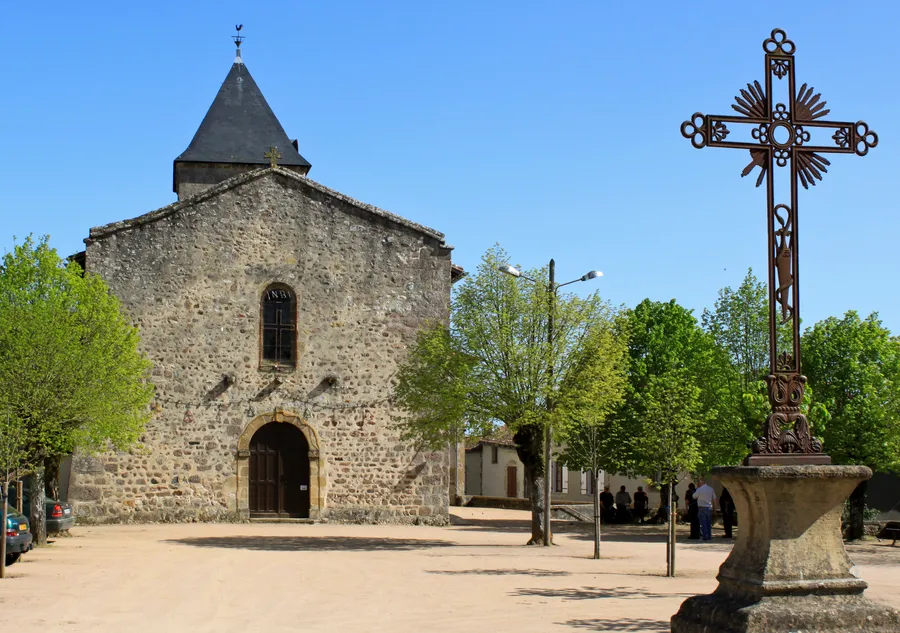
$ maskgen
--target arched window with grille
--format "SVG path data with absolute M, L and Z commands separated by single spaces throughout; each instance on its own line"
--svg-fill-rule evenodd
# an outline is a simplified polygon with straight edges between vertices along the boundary
M 282 284 L 272 284 L 264 291 L 261 302 L 261 363 L 267 365 L 275 365 L 293 367 L 296 363 L 296 322 L 297 318 L 296 297 L 292 289 Z

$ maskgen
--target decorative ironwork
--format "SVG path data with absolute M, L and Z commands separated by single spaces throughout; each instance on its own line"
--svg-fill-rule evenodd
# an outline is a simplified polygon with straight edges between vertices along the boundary
M 814 89 L 811 87 L 807 88 L 807 84 L 804 83 L 799 90 L 794 106 L 793 117 L 795 121 L 812 121 L 823 117 L 830 113 L 830 110 L 824 109 L 826 104 L 824 100 L 820 101 L 821 96 L 820 92 L 812 96 Z
M 876 147 L 878 143 L 878 137 L 876 133 L 869 130 L 868 126 L 865 122 L 859 121 L 856 125 L 855 151 L 859 156 L 863 156 L 867 154 L 870 148 Z
M 822 180 L 822 174 L 827 173 L 827 167 L 831 163 L 825 158 L 815 153 L 798 153 L 796 157 L 797 168 L 797 174 L 804 188 L 808 189 L 810 185 L 815 186 L 815 180 Z
M 849 147 L 850 139 L 850 130 L 846 128 L 841 128 L 836 131 L 832 137 L 838 146 L 842 148 L 846 148 Z
M 729 131 L 723 122 L 718 122 L 711 128 L 711 139 L 714 141 L 722 141 L 729 135 Z
M 774 76 L 781 79 L 789 72 L 789 62 L 784 59 L 777 59 L 772 61 L 770 67 Z
M 822 179 L 831 163 L 823 154 L 834 153 L 865 155 L 878 144 L 878 137 L 865 122 L 834 122 L 823 120 L 830 112 L 821 96 L 805 83 L 796 89 L 795 45 L 782 29 L 775 29 L 763 43 L 765 54 L 765 82 L 754 81 L 741 90 L 732 107 L 740 116 L 695 114 L 681 125 L 681 133 L 698 149 L 708 146 L 749 150 L 751 160 L 741 173 L 742 178 L 761 168 L 755 186 L 767 183 L 768 238 L 770 373 L 766 378 L 771 411 L 765 423 L 762 436 L 752 444 L 752 454 L 744 462 L 755 464 L 791 463 L 830 463 L 830 458 L 823 454 L 821 442 L 812 435 L 808 421 L 801 409 L 806 381 L 801 372 L 797 230 L 798 184 L 807 189 Z M 790 166 L 790 200 L 780 200 L 774 188 L 773 166 L 785 167 Z M 738 127 L 737 123 L 751 126 L 748 141 L 726 139 Z M 773 79 L 788 81 L 778 85 L 787 98 L 774 101 Z M 831 129 L 834 146 L 817 143 L 820 133 Z M 779 338 L 779 324 L 790 325 L 790 336 L 785 331 Z
M 775 299 L 781 305 L 782 323 L 786 323 L 790 321 L 794 313 L 790 293 L 794 283 L 794 278 L 791 271 L 793 246 L 792 234 L 793 222 L 791 209 L 782 203 L 774 207 L 773 214 L 775 219 L 781 226 L 775 232 L 776 241 L 774 258 L 778 285 L 775 291 Z
M 738 105 L 732 105 L 732 109 L 749 118 L 765 118 L 767 110 L 767 101 L 761 85 L 757 80 L 753 84 L 747 83 L 747 91 L 740 89 L 740 96 L 734 97 Z

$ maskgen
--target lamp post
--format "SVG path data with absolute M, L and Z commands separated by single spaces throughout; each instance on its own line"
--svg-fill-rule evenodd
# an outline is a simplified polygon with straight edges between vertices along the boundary
M 603 273 L 597 270 L 592 270 L 581 277 L 561 284 L 555 283 L 555 259 L 550 259 L 549 266 L 547 335 L 549 355 L 548 360 L 548 381 L 551 387 L 546 399 L 546 405 L 548 416 L 544 429 L 545 473 L 544 487 L 545 491 L 545 502 L 543 512 L 543 546 L 550 546 L 551 498 L 551 430 L 550 415 L 553 411 L 552 384 L 554 373 L 554 364 L 553 349 L 555 332 L 554 323 L 557 293 L 560 288 L 573 283 L 584 281 L 601 277 Z M 521 277 L 535 284 L 541 283 L 536 280 L 525 275 L 515 267 L 507 264 L 498 267 L 499 271 L 517 278 Z

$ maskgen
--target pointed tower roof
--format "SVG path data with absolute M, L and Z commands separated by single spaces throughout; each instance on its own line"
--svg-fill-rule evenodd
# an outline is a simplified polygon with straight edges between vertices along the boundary
M 279 165 L 299 167 L 305 173 L 312 165 L 301 156 L 279 122 L 241 58 L 240 43 L 238 43 L 237 55 L 231 68 L 201 124 L 187 149 L 174 162 L 231 163 L 269 165 L 269 160 L 264 156 L 272 145 L 282 154 L 278 161 Z

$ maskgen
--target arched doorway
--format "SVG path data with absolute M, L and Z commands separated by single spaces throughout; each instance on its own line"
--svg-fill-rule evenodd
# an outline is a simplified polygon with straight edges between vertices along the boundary
M 268 518 L 278 517 L 308 518 L 310 511 L 310 478 L 309 445 L 303 433 L 295 425 L 279 422 L 270 422 L 257 430 L 251 438 L 249 448 L 249 511 L 251 517 Z

